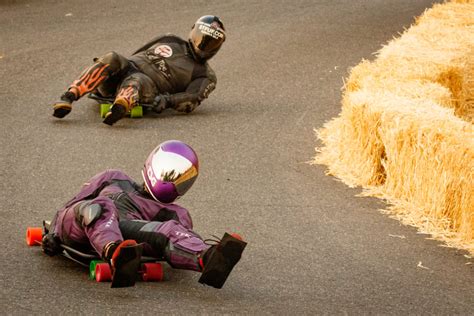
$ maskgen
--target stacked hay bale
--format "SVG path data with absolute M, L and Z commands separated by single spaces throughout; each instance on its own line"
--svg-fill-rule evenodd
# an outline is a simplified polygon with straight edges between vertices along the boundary
M 474 1 L 454 1 L 436 5 L 422 15 L 410 29 L 381 49 L 374 62 L 364 61 L 353 69 L 346 83 L 342 104 L 342 111 L 338 117 L 327 123 L 317 133 L 324 146 L 318 149 L 314 163 L 327 165 L 330 173 L 352 186 L 364 186 L 366 194 L 387 199 L 392 206 L 387 210 L 406 224 L 417 226 L 423 232 L 445 241 L 448 245 L 465 249 L 474 254 L 474 44 Z

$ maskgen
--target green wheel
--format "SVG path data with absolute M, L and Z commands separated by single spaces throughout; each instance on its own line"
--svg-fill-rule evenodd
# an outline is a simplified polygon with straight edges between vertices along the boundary
M 112 104 L 104 103 L 102 104 L 100 104 L 100 112 L 101 118 L 105 118 L 106 114 L 110 111 L 111 105 Z
M 101 260 L 92 260 L 89 265 L 89 278 L 90 280 L 94 280 L 96 277 L 96 265 L 99 263 L 103 263 L 103 261 Z
M 130 112 L 130 117 L 133 118 L 138 118 L 143 117 L 143 110 L 142 106 L 136 105 L 138 106 L 133 107 Z

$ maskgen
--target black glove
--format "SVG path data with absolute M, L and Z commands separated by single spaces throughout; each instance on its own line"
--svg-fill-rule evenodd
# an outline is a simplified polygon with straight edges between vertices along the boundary
M 42 241 L 42 248 L 43 252 L 50 256 L 54 256 L 61 253 L 63 249 L 60 244 L 60 241 L 58 237 L 52 234 L 48 233 L 43 236 Z
M 167 99 L 169 98 L 165 95 L 159 95 L 157 96 L 156 96 L 153 102 L 153 110 L 154 112 L 161 113 L 163 110 L 167 108 L 168 101 L 167 103 Z

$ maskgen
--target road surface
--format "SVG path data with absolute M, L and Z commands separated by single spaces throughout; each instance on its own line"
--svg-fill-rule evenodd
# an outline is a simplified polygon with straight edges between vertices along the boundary
M 349 70 L 363 59 L 374 59 L 373 52 L 409 26 L 433 2 L 424 0 L 284 1 L 116 1 L 2 0 L 0 7 L 0 96 L 2 108 L 1 122 L 1 235 L 2 239 L 1 306 L 3 314 L 135 314 L 310 314 L 472 314 L 474 303 L 474 269 L 464 252 L 447 248 L 378 212 L 385 205 L 376 199 L 356 197 L 359 192 L 326 175 L 324 167 L 308 165 L 318 144 L 313 130 L 340 113 L 341 88 Z M 197 283 L 200 274 L 188 271 L 173 271 L 169 281 L 161 283 L 139 283 L 135 288 L 111 290 L 108 285 L 89 281 L 82 268 L 62 258 L 50 258 L 24 244 L 25 227 L 39 225 L 43 219 L 50 219 L 58 208 L 71 197 L 88 178 L 107 168 L 121 169 L 138 180 L 146 156 L 158 143 L 170 139 L 180 139 L 192 145 L 200 157 L 201 173 L 194 186 L 179 202 L 191 211 L 196 231 L 204 236 L 221 235 L 226 231 L 238 231 L 250 243 L 222 291 Z M 217 90 L 192 115 L 181 115 L 170 111 L 158 117 L 123 120 L 111 127 L 101 123 L 97 105 L 87 98 L 75 104 L 73 111 L 64 121 L 52 118 L 51 104 L 94 58 L 110 50 L 126 55 L 156 35 L 169 32 L 186 37 L 195 19 L 204 14 L 219 14 L 226 26 L 229 37 L 219 54 L 210 62 L 218 77 Z

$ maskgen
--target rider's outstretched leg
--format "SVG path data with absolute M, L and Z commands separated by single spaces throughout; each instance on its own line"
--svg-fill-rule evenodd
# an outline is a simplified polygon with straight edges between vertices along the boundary
M 130 66 L 128 60 L 124 57 L 114 52 L 111 52 L 97 59 L 94 59 L 95 63 L 84 71 L 81 75 L 79 79 L 75 80 L 69 87 L 67 91 L 61 96 L 59 101 L 55 102 L 53 106 L 53 117 L 62 118 L 71 112 L 72 108 L 72 103 L 88 93 L 98 88 L 100 84 L 112 77 L 125 74 Z
M 178 222 L 174 220 L 163 222 L 153 222 L 126 220 L 120 222 L 119 226 L 124 238 L 131 239 L 144 243 L 144 253 L 150 255 L 166 260 L 173 268 L 192 270 L 202 272 L 199 282 L 205 284 L 218 288 L 223 286 L 231 271 L 240 259 L 242 253 L 246 245 L 240 236 L 225 234 L 221 240 L 214 240 L 214 245 L 209 245 L 197 234 L 191 230 L 184 227 Z

